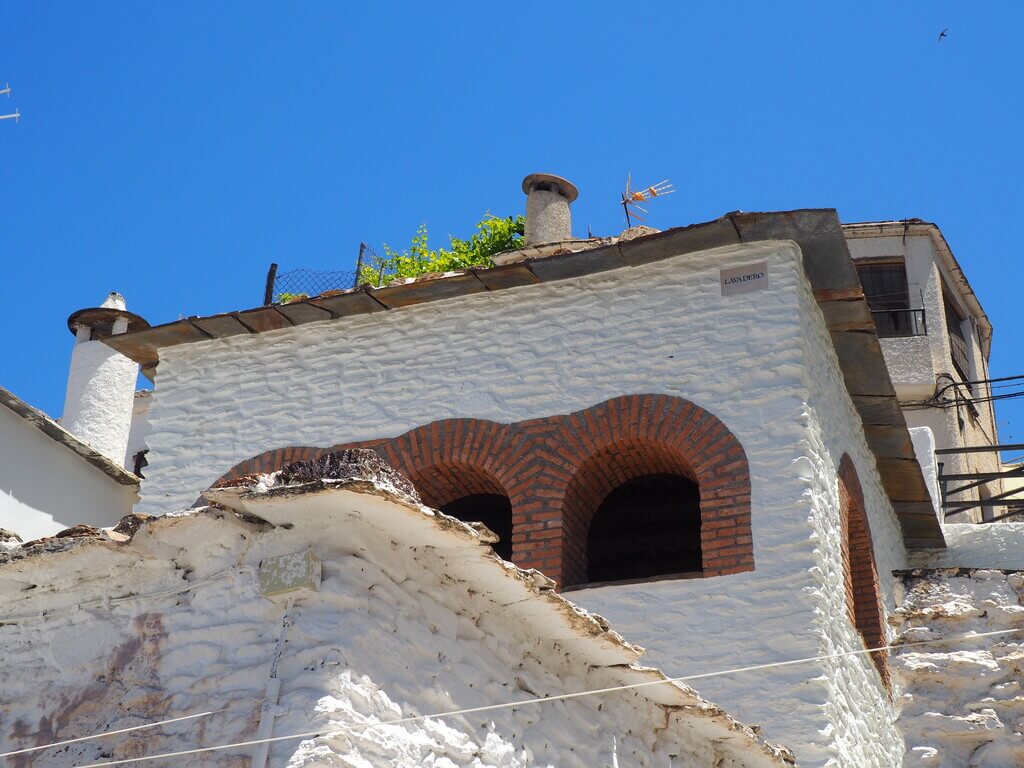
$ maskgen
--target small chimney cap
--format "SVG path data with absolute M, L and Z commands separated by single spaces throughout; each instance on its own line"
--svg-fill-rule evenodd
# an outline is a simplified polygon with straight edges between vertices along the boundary
M 570 203 L 577 199 L 579 193 L 577 187 L 571 182 L 563 178 L 556 175 L 543 173 L 534 173 L 525 177 L 522 183 L 523 192 L 529 195 L 532 190 L 538 187 L 546 188 L 558 192 L 564 196 Z
M 126 318 L 128 326 L 127 331 L 132 331 L 150 327 L 148 322 L 138 315 L 126 310 L 124 297 L 116 292 L 110 292 L 102 304 L 98 307 L 81 309 L 71 314 L 67 320 L 68 327 L 72 334 L 76 334 L 79 325 L 86 325 L 93 329 L 94 338 L 104 337 L 111 335 L 114 323 L 119 318 Z

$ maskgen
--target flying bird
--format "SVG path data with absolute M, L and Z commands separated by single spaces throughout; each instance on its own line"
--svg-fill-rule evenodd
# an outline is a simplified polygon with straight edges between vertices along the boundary
M 949 28 L 945 28 L 938 36 L 938 40 L 940 43 L 943 38 L 947 37 L 947 33 Z

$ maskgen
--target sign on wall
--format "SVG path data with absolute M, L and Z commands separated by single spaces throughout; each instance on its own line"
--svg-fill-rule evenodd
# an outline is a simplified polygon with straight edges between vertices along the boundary
M 768 266 L 767 261 L 745 266 L 720 270 L 721 296 L 727 296 L 753 292 L 765 289 L 769 286 L 768 273 Z

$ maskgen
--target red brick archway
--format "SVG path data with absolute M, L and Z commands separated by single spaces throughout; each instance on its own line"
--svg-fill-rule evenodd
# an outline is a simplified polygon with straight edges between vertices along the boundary
M 574 413 L 505 425 L 476 419 L 455 419 L 432 422 L 395 438 L 340 444 L 326 448 L 296 447 L 268 451 L 238 464 L 215 484 L 224 484 L 254 473 L 271 472 L 292 461 L 315 458 L 333 449 L 370 447 L 413 481 L 425 502 L 435 507 L 471 493 L 499 493 L 509 498 L 513 512 L 513 559 L 519 566 L 538 568 L 561 584 L 580 584 L 586 573 L 586 536 L 589 518 L 608 491 L 629 476 L 663 470 L 688 476 L 700 484 L 701 543 L 704 577 L 754 570 L 750 507 L 750 481 L 746 456 L 738 440 L 715 416 L 689 401 L 671 396 L 646 394 L 618 397 Z
M 849 456 L 844 454 L 839 469 L 840 518 L 842 530 L 842 550 L 844 585 L 849 620 L 858 631 L 868 649 L 885 645 L 883 607 L 872 539 L 861 486 L 855 466 Z M 887 688 L 890 683 L 887 654 L 884 650 L 870 654 Z

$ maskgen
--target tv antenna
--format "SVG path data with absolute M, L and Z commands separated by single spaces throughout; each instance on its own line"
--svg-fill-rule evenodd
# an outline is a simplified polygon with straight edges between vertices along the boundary
M 622 194 L 621 203 L 626 217 L 627 227 L 632 227 L 632 217 L 639 221 L 644 221 L 643 217 L 636 212 L 649 213 L 641 204 L 657 197 L 669 194 L 676 191 L 669 180 L 664 180 L 654 185 L 634 191 L 631 187 L 631 173 L 627 178 L 625 189 Z
M 0 115 L 0 120 L 14 119 L 16 122 L 20 122 L 20 113 L 17 108 L 16 108 L 14 113 Z M 6 83 L 4 88 L 0 90 L 0 95 L 7 95 L 9 99 L 11 93 L 11 89 L 9 83 Z

